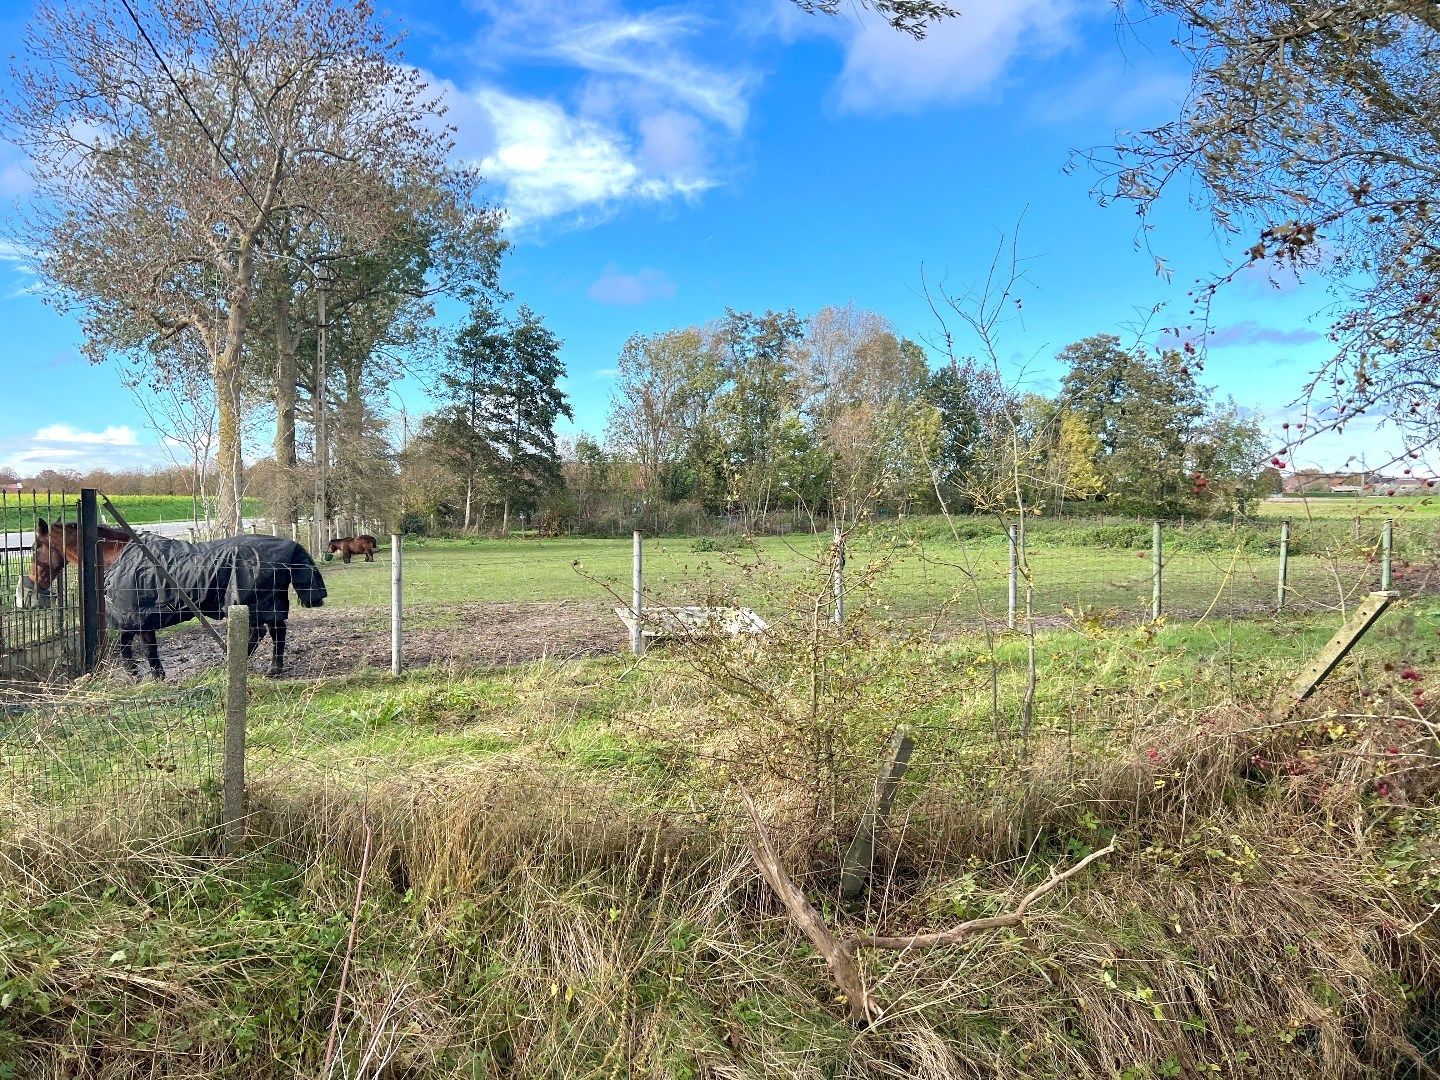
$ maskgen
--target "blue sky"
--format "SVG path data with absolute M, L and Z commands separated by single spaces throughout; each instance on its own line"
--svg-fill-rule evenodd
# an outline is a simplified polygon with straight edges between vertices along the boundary
M 1023 304 L 1001 331 L 1007 375 L 1037 390 L 1052 389 L 1060 372 L 1051 357 L 1072 340 L 1106 330 L 1124 335 L 1153 304 L 1169 305 L 1153 326 L 1187 322 L 1186 291 L 1197 277 L 1222 269 L 1234 248 L 1180 192 L 1155 215 L 1150 243 L 1174 271 L 1168 283 L 1137 244 L 1133 210 L 1100 206 L 1088 192 L 1096 176 L 1083 167 L 1064 173 L 1071 151 L 1111 143 L 1117 130 L 1143 128 L 1172 116 L 1186 82 L 1163 25 L 1144 29 L 1152 43 L 1119 32 L 1106 0 L 978 0 L 918 44 L 857 9 L 835 18 L 804 15 L 784 0 L 664 6 L 621 0 L 436 3 L 407 0 L 389 7 L 386 19 L 407 29 L 406 58 L 443 89 L 459 132 L 457 153 L 483 166 L 493 201 L 508 208 L 513 246 L 503 270 L 505 286 L 541 313 L 562 338 L 577 429 L 601 434 L 615 360 L 627 336 L 710 320 L 729 307 L 815 309 L 851 301 L 887 315 L 899 333 L 924 341 L 940 331 L 921 290 L 922 272 L 958 291 L 982 279 L 998 244 L 1019 225 L 1026 270 Z M 92 366 L 78 357 L 79 326 L 45 307 L 17 249 L 0 244 L 0 322 L 9 343 L 0 420 L 0 465 L 18 469 L 163 463 L 160 441 L 109 365 Z M 1217 301 L 1206 381 L 1279 426 L 1309 371 L 1324 358 L 1324 287 L 1248 274 Z M 1307 446 L 1295 463 L 1337 466 L 1350 456 L 1381 462 L 1394 441 L 1387 433 L 1357 430 Z M 0 145 L 0 203 L 10 215 L 28 185 L 15 148 Z M 409 380 L 392 388 L 412 413 L 427 408 L 425 388 Z M 14 42 L 28 13 L 17 3 L 0 15 L 0 31 Z

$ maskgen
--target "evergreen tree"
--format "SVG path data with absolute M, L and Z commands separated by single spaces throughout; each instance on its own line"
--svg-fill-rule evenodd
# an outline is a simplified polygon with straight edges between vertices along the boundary
M 441 413 L 444 435 L 453 442 L 449 453 L 464 468 L 467 487 L 466 528 L 471 520 L 470 495 L 482 474 L 491 483 L 502 508 L 501 532 L 509 532 L 512 511 L 533 509 L 541 491 L 562 481 L 554 426 L 558 417 L 574 418 L 566 396 L 556 385 L 566 372 L 558 353 L 562 344 L 533 310 L 522 304 L 513 323 L 488 306 L 478 306 L 450 349 L 440 379 L 448 405 Z

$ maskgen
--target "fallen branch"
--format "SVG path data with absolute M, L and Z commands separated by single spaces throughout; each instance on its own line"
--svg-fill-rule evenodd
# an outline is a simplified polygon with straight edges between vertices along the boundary
M 957 943 L 972 934 L 985 930 L 1017 926 L 1022 922 L 1030 906 L 1065 881 L 1077 875 L 1093 862 L 1115 852 L 1114 840 L 1107 846 L 1088 855 L 1063 872 L 1057 873 L 1052 869 L 1049 878 L 1026 894 L 1012 911 L 1002 915 L 972 919 L 943 932 L 902 937 L 860 936 L 855 939 L 858 946 L 877 949 L 897 951 Z
M 868 1024 L 879 1017 L 866 992 L 856 950 L 852 945 L 847 949 L 824 924 L 819 914 L 787 874 L 760 821 L 754 804 L 748 793 L 741 792 L 755 832 L 756 843 L 750 846 L 751 854 L 763 876 L 782 901 L 792 918 L 825 959 L 835 983 L 843 996 L 849 1018 L 855 1023 Z
M 867 1026 L 880 1018 L 881 1011 L 866 991 L 858 954 L 861 948 L 895 951 L 904 951 L 953 944 L 982 931 L 1021 925 L 1031 905 L 1094 862 L 1115 852 L 1114 841 L 1085 857 L 1063 872 L 1052 870 L 1048 879 L 1027 892 L 1009 913 L 969 920 L 942 932 L 900 937 L 859 935 L 835 936 L 787 873 L 762 824 L 752 798 L 744 791 L 740 792 L 755 832 L 755 842 L 749 850 L 763 877 L 783 903 L 791 917 L 824 958 L 845 1005 L 850 1021 Z

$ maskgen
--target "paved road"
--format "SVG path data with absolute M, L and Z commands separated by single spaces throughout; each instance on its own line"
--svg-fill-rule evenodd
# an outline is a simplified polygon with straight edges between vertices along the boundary
M 146 533 L 181 539 L 189 539 L 194 522 L 184 521 L 160 522 L 134 526 L 135 530 L 142 535 Z M 34 542 L 34 533 L 29 531 L 0 534 L 0 551 L 29 551 Z M 246 518 L 243 523 L 245 531 L 251 531 L 256 524 L 260 524 L 264 529 L 268 529 L 268 521 L 256 518 Z

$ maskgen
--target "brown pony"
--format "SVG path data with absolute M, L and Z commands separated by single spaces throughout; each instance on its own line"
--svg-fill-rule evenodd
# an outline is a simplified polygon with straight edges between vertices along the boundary
M 357 537 L 336 538 L 330 541 L 328 550 L 332 554 L 338 553 L 342 555 L 343 562 L 349 563 L 353 555 L 363 555 L 366 562 L 373 562 L 377 541 L 375 537 L 367 534 L 363 534 Z

